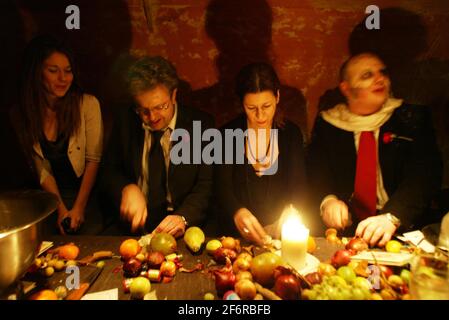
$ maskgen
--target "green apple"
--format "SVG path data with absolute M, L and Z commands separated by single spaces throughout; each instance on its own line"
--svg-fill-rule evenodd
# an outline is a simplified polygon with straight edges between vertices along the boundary
M 146 294 L 150 292 L 151 288 L 151 284 L 149 280 L 147 278 L 143 277 L 137 277 L 132 280 L 130 287 L 131 298 L 134 299 L 143 299 L 143 298 Z

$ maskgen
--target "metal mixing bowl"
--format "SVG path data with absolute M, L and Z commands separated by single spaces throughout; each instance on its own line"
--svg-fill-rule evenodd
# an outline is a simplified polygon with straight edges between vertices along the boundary
M 56 196 L 50 193 L 38 190 L 26 190 L 28 191 L 10 192 L 0 194 L 0 292 L 9 287 L 24 275 L 33 262 L 38 253 L 42 239 L 42 221 L 57 208 L 58 200 Z

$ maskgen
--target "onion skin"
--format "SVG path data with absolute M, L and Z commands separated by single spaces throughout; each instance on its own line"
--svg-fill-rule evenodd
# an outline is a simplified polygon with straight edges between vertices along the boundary
M 367 250 L 368 250 L 369 247 L 365 240 L 362 240 L 364 239 L 358 237 L 354 237 L 348 242 L 345 248 L 348 250 L 352 250 L 356 252 Z
M 275 284 L 274 291 L 278 296 L 284 300 L 296 300 L 300 298 L 301 289 L 298 281 L 295 276 L 291 275 L 282 275 L 277 278 Z
M 237 258 L 237 254 L 234 250 L 228 249 L 221 247 L 214 251 L 213 256 L 214 259 L 217 263 L 222 264 L 226 264 L 226 258 L 229 258 L 231 261 L 232 262 Z
M 322 277 L 320 273 L 318 272 L 313 272 L 306 275 L 305 278 L 311 285 L 320 284 L 322 281 Z

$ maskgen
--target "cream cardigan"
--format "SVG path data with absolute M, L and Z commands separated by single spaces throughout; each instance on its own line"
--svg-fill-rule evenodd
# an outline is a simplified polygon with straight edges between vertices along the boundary
M 81 117 L 80 127 L 77 134 L 70 136 L 67 154 L 71 164 L 77 177 L 80 177 L 84 171 L 86 161 L 96 162 L 100 162 L 102 153 L 103 141 L 103 124 L 101 115 L 100 105 L 96 97 L 84 93 L 80 109 Z M 50 163 L 44 156 L 41 148 L 40 143 L 36 143 L 33 147 L 35 154 L 34 158 L 41 185 L 48 176 L 52 174 Z

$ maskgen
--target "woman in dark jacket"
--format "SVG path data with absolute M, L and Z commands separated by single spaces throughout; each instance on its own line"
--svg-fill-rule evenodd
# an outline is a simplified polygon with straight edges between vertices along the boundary
M 219 222 L 222 229 L 231 224 L 234 231 L 238 231 L 243 238 L 260 244 L 264 242 L 268 235 L 278 237 L 280 229 L 278 222 L 284 208 L 291 204 L 300 208 L 305 190 L 305 180 L 303 140 L 300 129 L 292 123 L 283 119 L 281 111 L 278 107 L 280 96 L 280 82 L 274 70 L 270 65 L 263 63 L 255 63 L 246 66 L 238 73 L 236 84 L 236 92 L 242 103 L 245 112 L 222 128 L 225 144 L 223 155 L 223 164 L 216 167 L 216 176 L 218 204 L 220 208 Z M 226 143 L 228 136 L 233 133 L 237 138 L 232 151 Z M 242 137 L 238 137 L 238 131 Z

